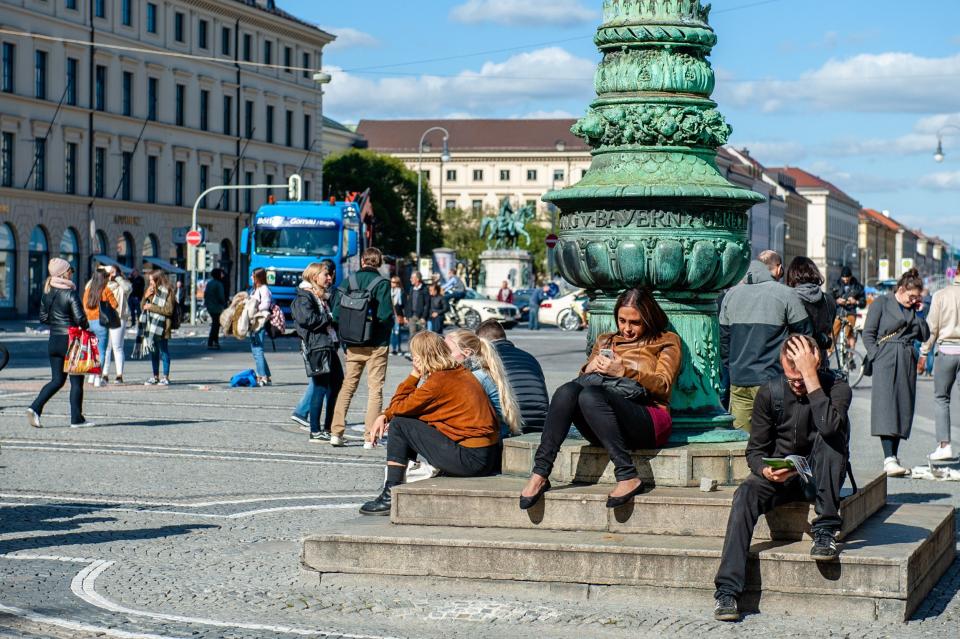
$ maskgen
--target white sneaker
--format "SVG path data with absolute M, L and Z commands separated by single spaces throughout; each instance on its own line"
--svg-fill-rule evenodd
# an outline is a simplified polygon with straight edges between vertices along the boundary
M 35 412 L 32 408 L 27 408 L 27 414 L 28 424 L 35 428 L 41 428 L 40 415 Z
M 363 449 L 366 450 L 373 450 L 375 447 L 372 441 L 365 441 L 363 445 Z
M 93 386 L 97 388 L 101 387 L 103 383 L 103 381 L 102 377 L 98 376 L 94 376 L 93 382 Z
M 928 457 L 930 461 L 940 461 L 951 460 L 955 458 L 953 453 L 951 444 L 947 444 L 946 446 L 940 446 L 932 453 Z
M 898 459 L 895 457 L 888 457 L 884 459 L 883 466 L 884 471 L 888 477 L 902 477 L 906 475 L 908 471 L 905 467 L 901 466 Z
M 96 426 L 96 423 L 89 421 L 85 421 L 80 423 L 74 424 L 70 424 L 70 428 L 85 428 L 92 427 Z
M 331 446 L 337 447 L 341 447 L 345 446 L 345 443 L 343 437 L 335 435 L 331 435 L 330 442 Z

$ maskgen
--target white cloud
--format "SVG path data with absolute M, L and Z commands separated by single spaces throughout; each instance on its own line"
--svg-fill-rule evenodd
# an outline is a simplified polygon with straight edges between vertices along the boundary
M 596 20 L 598 16 L 596 12 L 582 5 L 579 0 L 552 0 L 548 2 L 535 2 L 531 0 L 469 0 L 451 9 L 450 16 L 454 21 L 468 24 L 489 23 L 530 26 L 545 25 L 571 26 Z
M 338 50 L 356 47 L 376 47 L 380 45 L 379 40 L 372 35 L 354 28 L 348 27 L 332 27 L 322 26 L 320 28 L 336 36 L 336 40 L 326 46 L 325 51 Z
M 746 141 L 733 140 L 729 145 L 737 149 L 747 149 L 751 155 L 763 164 L 767 166 L 796 165 L 802 160 L 808 157 L 809 152 L 806 146 L 799 142 L 782 140 Z
M 578 117 L 568 111 L 560 109 L 554 110 L 535 110 L 522 115 L 514 116 L 514 119 L 568 119 Z
M 921 186 L 932 190 L 943 191 L 960 191 L 960 171 L 941 171 L 922 177 L 920 181 Z
M 927 58 L 908 53 L 889 52 L 878 54 L 862 54 L 846 59 L 832 59 L 818 69 L 803 73 L 798 80 L 728 81 L 719 85 L 717 93 L 719 100 L 741 107 L 754 107 L 766 112 L 790 110 L 807 110 L 869 112 L 940 112 L 955 109 L 960 99 L 960 54 L 941 58 Z
M 526 108 L 551 101 L 575 99 L 585 104 L 590 101 L 595 62 L 574 56 L 561 48 L 551 47 L 518 54 L 498 63 L 487 62 L 478 70 L 466 70 L 449 77 L 430 75 L 376 78 L 354 74 L 335 68 L 328 69 L 334 78 L 326 91 L 325 108 L 336 117 L 356 120 L 362 117 L 433 117 L 446 112 L 468 113 L 481 117 L 501 112 L 505 108 Z

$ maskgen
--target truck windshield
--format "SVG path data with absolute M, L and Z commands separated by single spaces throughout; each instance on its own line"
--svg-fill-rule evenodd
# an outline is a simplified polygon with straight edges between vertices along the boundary
M 328 256 L 336 254 L 338 250 L 339 231 L 335 228 L 295 228 L 281 227 L 279 228 L 257 228 L 255 233 L 256 251 L 261 254 L 282 255 L 307 255 Z

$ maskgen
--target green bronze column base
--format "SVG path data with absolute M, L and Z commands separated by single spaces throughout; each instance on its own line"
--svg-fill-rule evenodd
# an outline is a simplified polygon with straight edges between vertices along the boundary
M 720 443 L 745 441 L 749 439 L 749 434 L 733 427 L 733 417 L 728 414 L 722 414 L 711 417 L 705 416 L 682 415 L 673 413 L 673 430 L 669 440 L 670 444 L 707 443 Z

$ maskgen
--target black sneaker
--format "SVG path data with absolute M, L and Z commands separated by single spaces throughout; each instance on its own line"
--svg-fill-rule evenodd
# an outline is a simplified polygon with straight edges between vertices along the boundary
M 327 431 L 322 431 L 315 433 L 310 433 L 309 438 L 311 442 L 329 442 L 331 439 L 331 434 Z
M 737 599 L 731 595 L 721 595 L 715 599 L 714 618 L 720 621 L 740 621 L 741 617 L 738 608 Z
M 837 559 L 839 554 L 834 531 L 828 530 L 819 530 L 814 532 L 814 541 L 810 553 L 811 557 L 817 561 L 831 561 Z

